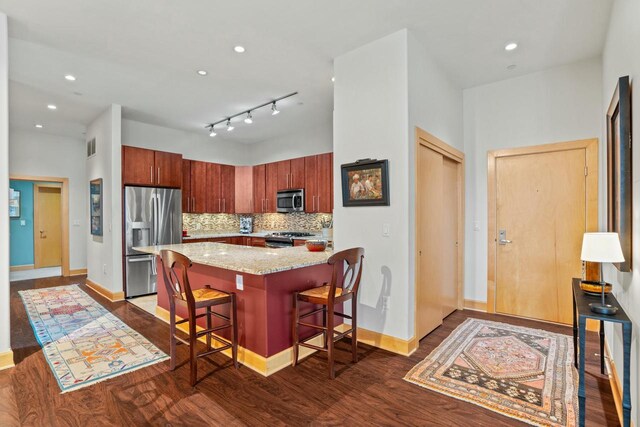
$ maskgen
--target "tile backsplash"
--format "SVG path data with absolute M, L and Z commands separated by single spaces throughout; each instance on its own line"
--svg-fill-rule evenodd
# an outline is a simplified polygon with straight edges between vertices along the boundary
M 326 220 L 330 221 L 332 218 L 332 214 L 319 214 L 297 213 L 279 214 L 274 213 L 270 214 L 252 214 L 254 231 L 267 231 L 278 230 L 301 231 L 317 231 L 322 229 L 321 221 Z M 248 215 L 222 214 L 193 214 L 183 213 L 183 228 L 189 231 L 212 230 L 226 232 L 238 231 L 240 226 L 240 217 Z

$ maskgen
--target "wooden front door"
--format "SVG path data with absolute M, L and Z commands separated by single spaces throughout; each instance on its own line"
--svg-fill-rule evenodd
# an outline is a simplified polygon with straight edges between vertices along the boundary
M 40 268 L 61 266 L 62 262 L 62 217 L 61 188 L 44 185 L 34 185 L 34 268 Z
M 495 312 L 563 323 L 572 323 L 571 277 L 581 277 L 581 263 L 580 256 L 583 233 L 587 230 L 587 189 L 586 185 L 587 157 L 585 147 L 558 151 L 534 153 L 497 158 L 495 164 L 496 218 L 496 235 L 489 237 L 496 240 L 496 287 Z

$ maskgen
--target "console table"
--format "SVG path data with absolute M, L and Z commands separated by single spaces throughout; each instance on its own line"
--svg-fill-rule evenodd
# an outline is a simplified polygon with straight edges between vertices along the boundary
M 573 278 L 572 284 L 573 290 L 573 328 L 574 350 L 574 363 L 579 372 L 579 386 L 578 390 L 579 404 L 579 425 L 584 427 L 585 423 L 586 394 L 585 389 L 585 359 L 586 325 L 587 319 L 600 320 L 599 336 L 600 340 L 601 373 L 605 375 L 604 336 L 604 322 L 607 321 L 621 324 L 623 332 L 623 403 L 623 427 L 630 427 L 631 414 L 630 379 L 630 363 L 632 328 L 631 321 L 614 296 L 610 294 L 606 296 L 606 303 L 618 308 L 617 314 L 611 315 L 599 314 L 591 311 L 589 303 L 600 301 L 601 297 L 587 295 L 580 289 L 580 278 Z

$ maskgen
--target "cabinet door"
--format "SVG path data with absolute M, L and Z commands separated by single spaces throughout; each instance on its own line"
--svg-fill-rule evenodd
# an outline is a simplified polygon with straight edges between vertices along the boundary
M 179 188 L 181 187 L 182 179 L 182 155 L 178 154 L 158 151 L 155 151 L 154 155 L 155 161 L 155 169 L 156 179 L 155 184 L 160 187 Z
M 264 213 L 266 208 L 266 165 L 258 165 L 253 167 L 252 173 L 253 177 L 253 213 Z
M 255 238 L 251 238 L 251 246 L 258 247 L 265 247 L 266 245 L 265 239 L 263 238 L 257 238 L 253 237 Z
M 299 189 L 304 188 L 305 184 L 305 158 L 298 158 L 290 160 L 290 179 L 289 177 L 290 188 L 295 189 Z
M 234 168 L 235 172 L 235 212 L 239 214 L 248 214 L 253 213 L 254 200 L 253 199 L 253 171 L 251 166 L 238 166 Z M 260 205 L 258 205 L 258 209 L 261 209 Z
M 318 167 L 318 191 L 316 201 L 318 207 L 317 211 L 323 213 L 332 213 L 333 195 L 332 187 L 333 189 L 333 157 L 332 153 L 317 155 Z
M 291 188 L 290 183 L 290 163 L 289 159 L 284 161 L 280 161 L 275 163 L 277 170 L 277 186 L 276 190 L 285 190 Z
M 222 205 L 221 212 L 226 213 L 235 213 L 235 167 L 228 165 L 220 165 L 220 181 Z
M 277 203 L 278 177 L 278 163 L 270 163 L 265 166 L 266 170 L 265 173 L 266 177 L 265 196 L 265 212 L 270 213 L 275 213 L 277 210 Z
M 205 213 L 207 210 L 207 163 L 199 161 L 191 161 L 191 213 Z
M 138 185 L 151 186 L 155 185 L 154 152 L 155 151 L 136 147 L 122 146 L 122 179 L 123 185 Z
M 182 163 L 182 209 L 183 213 L 191 213 L 191 201 L 192 203 L 191 194 L 191 161 L 183 158 Z
M 305 194 L 305 212 L 313 213 L 318 211 L 317 195 L 318 193 L 318 175 L 317 171 L 318 163 L 318 156 L 314 155 L 312 156 L 304 157 L 305 167 L 305 180 L 304 184 Z
M 207 172 L 206 177 L 207 187 L 206 196 L 207 200 L 206 205 L 206 213 L 220 213 L 222 210 L 221 178 L 221 165 L 214 163 L 207 163 Z

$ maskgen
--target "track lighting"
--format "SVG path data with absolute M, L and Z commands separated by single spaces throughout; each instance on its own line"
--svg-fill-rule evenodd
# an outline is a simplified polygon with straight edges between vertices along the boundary
M 206 125 L 205 128 L 209 130 L 211 138 L 217 135 L 214 129 L 215 126 L 221 124 L 226 123 L 226 128 L 228 132 L 234 131 L 234 126 L 231 125 L 231 120 L 240 117 L 244 116 L 244 123 L 249 124 L 253 124 L 253 112 L 262 108 L 265 107 L 271 106 L 271 114 L 276 115 L 280 113 L 280 111 L 277 107 L 277 102 L 289 98 L 298 94 L 298 92 L 294 92 L 274 99 L 233 115 L 227 116 L 224 118 Z M 302 103 L 298 101 L 298 105 L 302 105 Z

